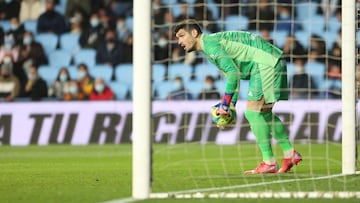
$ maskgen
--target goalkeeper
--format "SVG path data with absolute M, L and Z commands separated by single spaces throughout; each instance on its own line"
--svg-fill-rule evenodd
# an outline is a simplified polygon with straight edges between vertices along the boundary
M 219 105 L 217 105 L 217 114 L 223 115 L 227 115 L 230 108 L 234 108 L 238 98 L 239 80 L 249 80 L 249 85 L 245 116 L 249 123 L 252 131 L 256 138 L 257 143 L 261 151 L 263 160 L 254 170 L 246 171 L 245 174 L 274 173 L 281 173 L 288 172 L 293 166 L 298 164 L 302 159 L 301 155 L 295 150 L 289 140 L 288 135 L 282 122 L 272 111 L 275 102 L 288 99 L 287 85 L 286 62 L 282 57 L 282 51 L 264 39 L 251 33 L 242 31 L 236 31 L 220 32 L 212 34 L 203 34 L 199 25 L 193 20 L 185 20 L 177 25 L 174 30 L 178 43 L 186 52 L 199 51 L 203 52 L 209 61 L 215 65 L 225 74 L 226 82 L 226 86 L 225 93 Z M 279 170 L 271 145 L 271 134 L 277 140 L 284 154 L 283 164 Z

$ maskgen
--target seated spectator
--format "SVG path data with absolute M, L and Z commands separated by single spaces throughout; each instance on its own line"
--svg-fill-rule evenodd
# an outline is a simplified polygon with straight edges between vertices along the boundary
M 117 40 L 117 36 L 115 31 L 113 30 L 107 30 L 105 34 L 105 41 L 101 43 L 100 44 L 97 50 L 96 57 L 96 63 L 99 64 L 105 64 L 114 67 L 120 63 L 121 63 L 124 58 L 123 57 L 123 44 L 122 44 Z
M 291 6 L 285 5 L 282 5 L 278 6 L 278 12 L 276 24 L 276 29 L 279 30 L 287 31 L 288 33 L 292 33 L 299 30 L 301 28 L 299 24 L 293 22 L 292 19 L 293 18 L 292 14 L 291 10 L 292 12 Z
M 107 86 L 102 78 L 96 78 L 94 83 L 94 87 L 93 90 L 89 96 L 89 100 L 93 101 L 100 100 L 114 100 L 115 98 L 115 96 L 113 92 L 109 86 Z
M 20 12 L 19 16 L 20 22 L 23 22 L 27 20 L 37 20 L 42 13 L 45 12 L 46 8 L 46 2 L 37 0 L 22 0 L 21 3 Z
M 313 34 L 310 39 L 310 45 L 309 60 L 315 61 L 319 62 L 324 63 L 325 59 L 326 49 L 326 44 L 324 40 L 321 36 L 314 34 Z
M 12 101 L 19 95 L 20 87 L 20 83 L 18 79 L 12 72 L 12 64 L 4 64 L 1 66 L 0 85 L 0 96 L 1 100 L 8 101 Z
M 10 21 L 10 30 L 5 34 L 8 36 L 12 36 L 13 38 L 15 43 L 14 46 L 18 46 L 18 45 L 22 44 L 23 38 L 24 32 L 25 34 L 25 29 L 24 25 L 19 22 L 19 18 L 17 17 L 12 17 Z
M 283 51 L 285 57 L 288 62 L 293 61 L 291 60 L 295 57 L 297 58 L 299 57 L 303 57 L 305 58 L 306 53 L 305 49 L 297 39 L 292 35 L 288 35 L 286 39 L 286 41 L 283 48 L 282 47 Z
M 252 6 L 252 5 L 247 8 L 245 13 L 246 15 L 249 19 L 249 30 L 273 30 L 274 24 L 274 19 L 275 15 L 274 12 L 274 8 L 269 0 L 260 0 L 259 3 L 255 4 L 258 6 Z
M 328 78 L 325 85 L 325 91 L 328 98 L 340 99 L 341 97 L 342 85 L 342 81 L 341 66 L 337 64 L 331 64 L 328 68 Z
M 167 66 L 168 63 L 169 55 L 169 51 L 170 47 L 168 41 L 167 35 L 165 34 L 160 34 L 156 44 L 154 46 L 154 58 L 156 62 L 160 62 Z
M 38 73 L 37 67 L 35 66 L 31 66 L 29 70 L 28 76 L 28 80 L 26 84 L 25 89 L 24 95 L 25 97 L 29 97 L 32 101 L 39 101 L 47 97 L 48 93 L 47 85 L 45 81 L 42 79 Z
M 203 89 L 200 94 L 199 93 L 198 99 L 209 100 L 214 99 L 212 100 L 220 99 L 220 94 L 216 87 L 215 86 L 215 79 L 211 76 L 206 76 L 204 83 L 204 85 Z
M 176 77 L 174 80 L 174 90 L 170 92 L 170 94 L 168 96 L 168 100 L 191 100 L 192 98 L 192 96 L 187 89 L 185 89 L 182 78 L 180 77 Z
M 54 0 L 45 0 L 47 1 L 46 6 L 46 11 L 39 16 L 37 26 L 37 32 L 40 33 L 53 33 L 59 35 L 64 33 L 68 31 L 68 29 L 65 17 L 61 14 L 55 10 Z
M 22 66 L 26 71 L 32 65 L 38 66 L 43 65 L 48 63 L 47 57 L 44 50 L 42 45 L 39 43 L 35 41 L 34 37 L 32 32 L 25 32 L 24 35 L 21 46 L 20 47 L 19 56 L 19 60 L 18 60 L 22 65 Z
M 63 99 L 65 95 L 65 94 L 69 92 L 69 83 L 71 80 L 70 75 L 67 69 L 67 68 L 64 67 L 60 69 L 56 79 L 51 86 L 48 91 L 48 96 L 50 97 L 54 97 L 58 99 Z
M 84 17 L 89 16 L 89 15 L 91 11 L 91 6 L 92 0 L 67 0 L 66 5 L 65 13 L 65 17 L 70 20 L 74 15 L 75 12 L 80 12 L 83 18 Z
M 13 36 L 14 35 L 8 35 L 4 36 L 4 45 L 0 47 L 0 63 L 2 63 L 5 57 L 6 56 L 10 56 L 13 62 L 17 62 L 18 60 L 19 54 L 18 47 L 15 46 L 15 40 Z
M 96 49 L 99 45 L 104 39 L 105 32 L 105 28 L 103 26 L 100 22 L 99 17 L 97 13 L 92 13 L 89 20 L 89 26 L 87 26 L 87 28 L 83 30 L 80 36 L 79 42 L 82 48 L 91 48 Z
M 131 33 L 127 38 L 124 44 L 123 45 L 123 54 L 122 58 L 121 63 L 132 63 L 132 59 L 133 55 L 132 56 L 133 48 L 133 36 Z
M 305 99 L 310 98 L 315 95 L 315 91 L 317 87 L 316 87 L 312 77 L 307 73 L 305 71 L 305 66 L 304 68 L 305 60 L 302 58 L 296 58 L 294 62 L 295 64 L 295 71 L 294 75 L 290 78 L 290 97 L 293 99 Z
M 26 73 L 24 69 L 22 68 L 21 63 L 17 62 L 14 62 L 14 61 L 11 54 L 9 54 L 9 53 L 5 55 L 2 62 L 2 65 L 7 65 L 11 67 L 12 73 L 19 81 L 20 83 L 19 97 L 21 97 L 23 94 L 25 86 L 27 79 Z
M 126 43 L 126 41 L 131 34 L 131 32 L 126 24 L 126 17 L 124 16 L 120 16 L 117 18 L 116 27 L 117 36 L 120 42 L 125 43 Z
M 187 3 L 184 1 L 182 1 L 181 4 L 181 11 L 180 15 L 177 16 L 175 21 L 178 22 L 180 22 L 188 19 L 192 19 L 194 18 L 189 12 L 189 7 L 188 3 Z
M 0 1 L 0 20 L 9 20 L 14 17 L 18 17 L 19 16 L 20 8 L 20 2 L 16 0 L 3 0 L 5 1 Z
M 66 93 L 65 94 L 63 98 L 64 101 L 74 101 L 85 100 L 86 98 L 85 94 L 79 89 L 77 81 L 73 80 L 69 81 L 69 91 Z
M 79 91 L 83 93 L 85 96 L 87 98 L 93 90 L 94 80 L 94 79 L 90 74 L 88 68 L 86 64 L 79 64 L 77 68 L 78 70 L 78 83 Z
M 2 27 L 0 27 L 0 48 L 4 43 L 4 39 L 5 33 Z

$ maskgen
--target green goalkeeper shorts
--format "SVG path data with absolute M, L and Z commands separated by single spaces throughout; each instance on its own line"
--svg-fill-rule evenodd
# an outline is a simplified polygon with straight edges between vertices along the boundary
M 280 100 L 288 100 L 288 87 L 287 76 L 286 59 L 279 59 L 275 67 L 265 66 L 261 64 L 258 64 L 252 69 L 251 74 L 249 81 L 249 86 L 247 96 L 247 100 L 254 101 L 259 101 L 264 95 L 265 103 L 273 103 Z

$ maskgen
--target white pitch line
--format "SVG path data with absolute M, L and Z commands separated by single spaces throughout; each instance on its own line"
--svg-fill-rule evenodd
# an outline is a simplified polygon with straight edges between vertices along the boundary
M 129 197 L 131 198 L 125 198 L 112 200 L 104 202 L 101 203 L 132 203 L 140 200 L 136 199 Z

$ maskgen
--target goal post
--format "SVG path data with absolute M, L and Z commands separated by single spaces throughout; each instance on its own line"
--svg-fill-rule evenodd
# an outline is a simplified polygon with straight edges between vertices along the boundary
M 134 0 L 134 25 L 133 64 L 133 115 L 132 156 L 132 196 L 136 199 L 145 199 L 149 197 L 150 191 L 150 183 L 151 161 L 150 155 L 151 145 L 151 63 L 151 1 Z
M 342 127 L 343 125 L 342 134 L 342 174 L 352 174 L 356 173 L 356 107 L 356 84 L 355 79 L 356 67 L 355 69 L 356 59 L 355 47 L 356 43 L 355 36 L 356 29 L 355 31 L 356 24 L 355 19 L 356 15 L 356 11 L 355 1 L 342 1 L 342 49 L 344 50 L 342 53 L 342 73 Z

